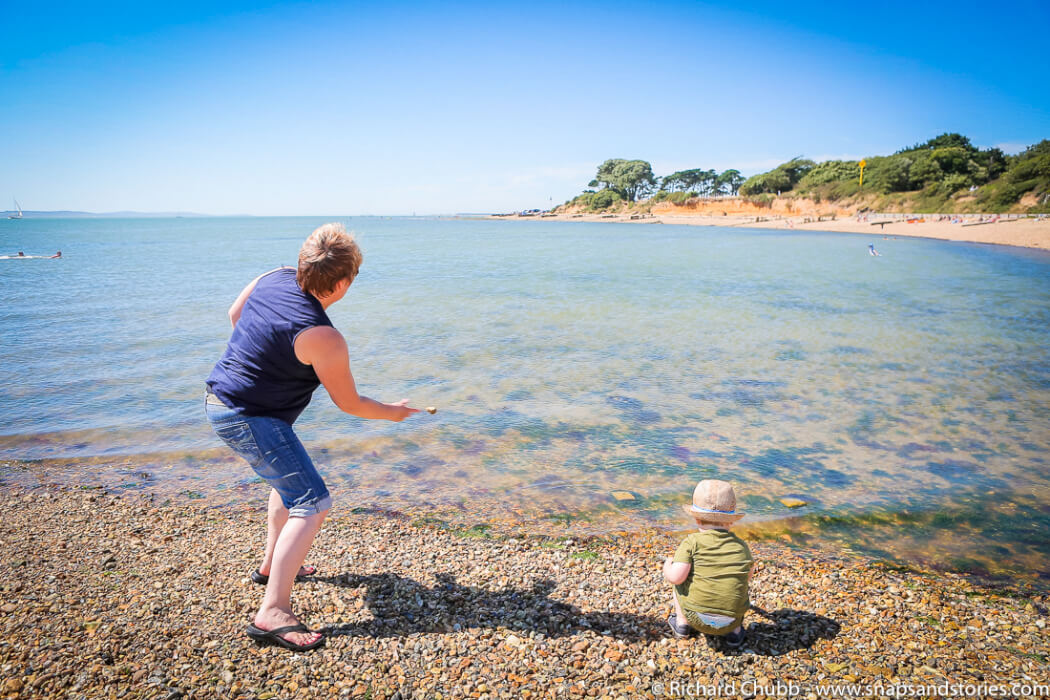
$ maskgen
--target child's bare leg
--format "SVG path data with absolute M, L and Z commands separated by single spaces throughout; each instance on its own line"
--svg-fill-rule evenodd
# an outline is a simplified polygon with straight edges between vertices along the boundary
M 672 588 L 671 595 L 673 607 L 677 617 L 677 623 L 680 625 L 690 625 L 680 604 L 678 597 L 674 588 Z

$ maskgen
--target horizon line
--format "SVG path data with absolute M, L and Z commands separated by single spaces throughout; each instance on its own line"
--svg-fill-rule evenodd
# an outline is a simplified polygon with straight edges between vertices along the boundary
M 502 212 L 456 212 L 413 214 L 395 213 L 341 214 L 256 214 L 244 213 L 222 214 L 170 211 L 145 211 L 125 210 L 106 212 L 95 212 L 75 210 L 28 210 L 22 209 L 23 218 L 90 218 L 121 217 L 132 218 L 137 216 L 144 217 L 171 218 L 287 218 L 328 217 L 341 218 L 364 217 L 369 218 L 392 217 L 420 218 L 440 216 L 487 216 Z M 0 210 L 0 216 L 17 213 L 17 210 Z

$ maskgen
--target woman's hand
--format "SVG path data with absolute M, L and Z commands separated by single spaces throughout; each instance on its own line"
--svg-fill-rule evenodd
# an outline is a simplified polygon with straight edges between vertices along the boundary
M 409 399 L 406 398 L 391 404 L 386 405 L 394 410 L 393 415 L 388 419 L 395 422 L 400 422 L 409 416 L 420 411 L 420 409 L 414 408 L 408 406 Z

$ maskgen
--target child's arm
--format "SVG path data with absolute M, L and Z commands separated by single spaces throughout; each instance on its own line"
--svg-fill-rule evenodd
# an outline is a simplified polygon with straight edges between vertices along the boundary
M 675 562 L 669 557 L 664 560 L 663 571 L 664 578 L 670 583 L 677 585 L 683 583 L 689 575 L 692 565 L 688 562 Z

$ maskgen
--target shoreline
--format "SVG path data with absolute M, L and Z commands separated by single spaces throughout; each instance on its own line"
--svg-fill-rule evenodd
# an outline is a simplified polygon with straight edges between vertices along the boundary
M 1012 492 L 1008 499 L 989 498 L 961 503 L 946 502 L 927 509 L 902 508 L 827 507 L 803 501 L 769 512 L 751 510 L 749 517 L 737 525 L 738 532 L 750 542 L 771 542 L 835 552 L 848 552 L 871 562 L 910 567 L 1050 593 L 1050 572 L 1047 548 L 1021 545 L 1035 536 L 1031 524 L 1040 520 L 1038 496 Z M 338 511 L 375 513 L 422 522 L 441 529 L 516 536 L 526 529 L 535 536 L 592 539 L 608 533 L 681 536 L 690 525 L 678 510 L 684 495 L 613 489 L 588 500 L 517 498 L 503 491 L 477 490 L 466 502 L 432 493 L 421 501 L 404 492 L 379 493 L 368 479 L 351 483 L 333 479 L 328 483 Z M 194 455 L 202 470 L 214 477 L 206 480 L 172 470 L 175 458 L 146 463 L 131 457 L 116 460 L 112 455 L 83 458 L 5 461 L 0 492 L 50 493 L 54 490 L 113 495 L 222 511 L 246 508 L 265 498 L 266 489 L 259 479 L 227 470 L 230 457 L 220 448 Z M 988 527 L 944 527 L 943 521 L 966 523 L 980 518 Z M 1018 513 L 1031 513 L 1030 520 L 1020 522 Z
M 253 644 L 242 632 L 263 592 L 248 580 L 264 541 L 264 506 L 219 509 L 157 503 L 152 499 L 49 487 L 33 490 L 3 489 L 11 508 L 2 533 L 7 566 L 0 568 L 0 619 L 9 642 L 0 646 L 4 694 L 41 697 L 132 695 L 146 697 L 435 697 L 565 697 L 592 693 L 654 698 L 658 683 L 699 682 L 705 685 L 786 680 L 802 685 L 984 683 L 1046 679 L 1050 667 L 1048 595 L 979 584 L 962 577 L 888 566 L 839 553 L 760 542 L 751 545 L 757 561 L 746 644 L 738 651 L 708 646 L 703 639 L 673 640 L 664 630 L 670 587 L 660 580 L 657 555 L 670 554 L 678 539 L 654 532 L 586 539 L 541 538 L 527 531 L 496 535 L 470 530 L 449 530 L 382 512 L 337 513 L 324 525 L 309 558 L 320 574 L 293 590 L 293 604 L 309 625 L 329 632 L 328 646 L 304 656 Z
M 868 214 L 866 220 L 858 221 L 857 217 L 761 216 L 732 214 L 724 216 L 701 214 L 624 214 L 549 214 L 541 216 L 493 215 L 489 219 L 520 221 L 545 221 L 650 224 L 670 224 L 696 226 L 714 226 L 799 231 L 811 231 L 862 234 L 874 240 L 897 237 L 911 237 L 1050 250 L 1050 218 L 1000 219 L 996 222 L 978 222 L 974 215 L 967 215 L 973 225 L 953 224 L 948 221 L 927 221 L 908 223 L 900 214 Z M 877 225 L 881 221 L 887 221 L 886 225 Z

